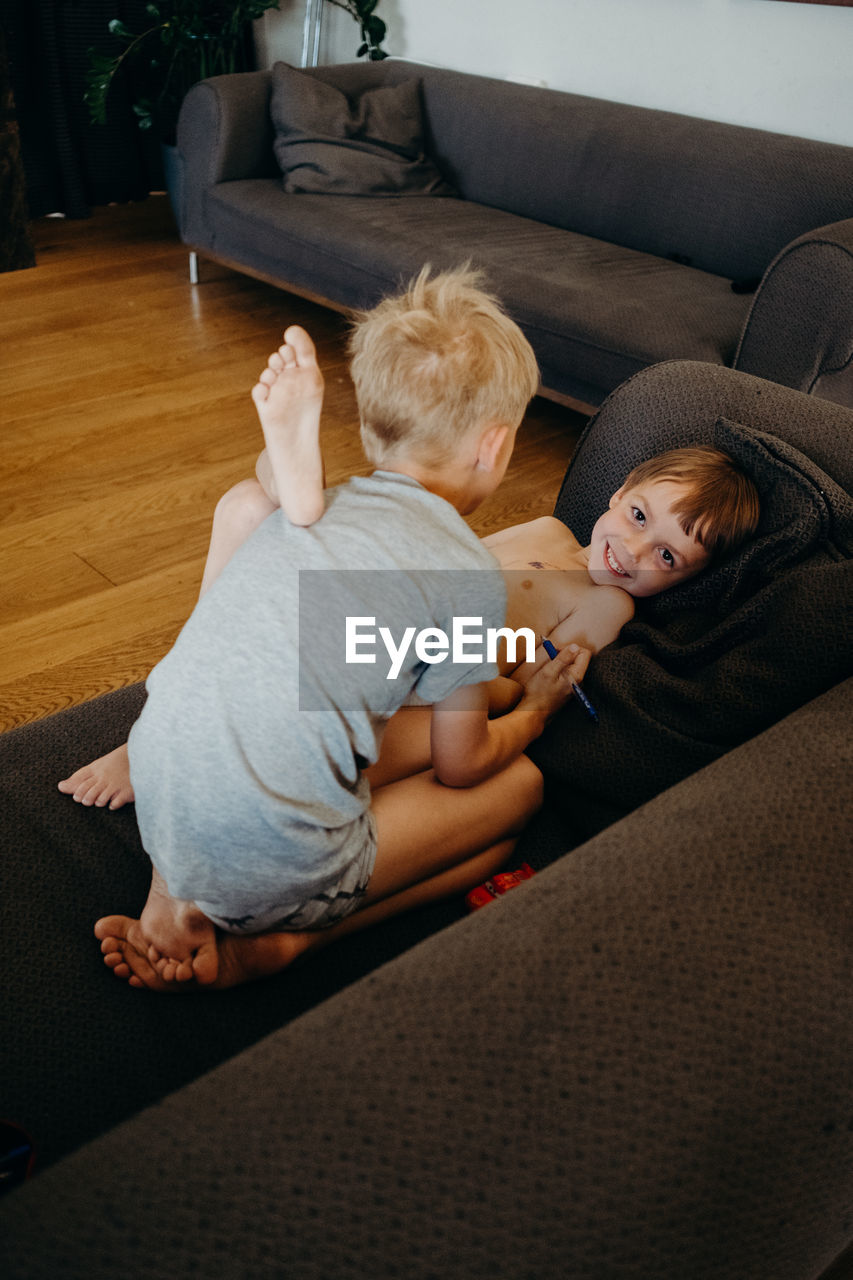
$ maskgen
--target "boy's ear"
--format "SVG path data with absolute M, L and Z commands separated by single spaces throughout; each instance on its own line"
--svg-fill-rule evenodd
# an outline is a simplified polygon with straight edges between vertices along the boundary
M 477 466 L 484 470 L 491 471 L 495 469 L 500 458 L 510 430 L 507 424 L 494 423 L 485 428 L 480 436 L 477 457 Z
M 608 504 L 609 508 L 613 508 L 619 501 L 623 495 L 624 491 L 624 485 L 611 496 Z

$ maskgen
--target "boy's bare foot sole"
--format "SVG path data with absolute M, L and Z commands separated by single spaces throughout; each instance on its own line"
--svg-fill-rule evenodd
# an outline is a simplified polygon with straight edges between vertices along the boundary
M 196 950 L 187 958 L 169 962 L 170 968 L 162 974 L 149 958 L 152 951 L 151 943 L 140 920 L 115 914 L 98 920 L 94 928 L 95 936 L 101 941 L 105 964 L 135 986 L 156 984 L 156 989 L 168 990 L 191 981 L 201 986 L 209 985 L 217 979 L 219 960 L 214 927 L 210 923 L 210 933 L 200 941 Z
M 186 982 L 193 978 L 206 985 L 215 979 L 217 971 L 216 929 L 210 919 L 191 901 L 174 897 L 169 892 L 165 881 L 156 867 L 152 866 L 152 879 L 148 897 L 138 922 L 139 930 L 133 930 L 133 942 L 138 949 L 144 950 L 162 980 Z M 96 935 L 99 936 L 100 920 L 96 926 Z
M 130 779 L 127 743 L 80 768 L 68 778 L 59 782 L 58 789 L 65 794 L 69 794 L 77 802 L 85 806 L 106 807 L 115 810 L 134 800 L 134 794 Z
M 311 935 L 295 933 L 272 933 L 244 936 L 235 936 L 218 932 L 214 942 L 216 953 L 216 974 L 211 982 L 194 973 L 184 981 L 165 980 L 148 958 L 149 948 L 138 921 L 125 916 L 116 915 L 102 918 L 95 926 L 95 934 L 100 940 L 104 962 L 116 976 L 127 981 L 130 986 L 171 994 L 205 990 L 221 990 L 278 973 L 287 967 L 311 946 Z
M 319 442 L 319 431 L 325 381 L 317 363 L 315 347 L 307 332 L 299 326 L 291 326 L 284 333 L 282 346 L 271 355 L 252 392 L 273 469 L 281 507 L 292 523 L 310 525 L 323 514 L 322 492 L 324 481 Z

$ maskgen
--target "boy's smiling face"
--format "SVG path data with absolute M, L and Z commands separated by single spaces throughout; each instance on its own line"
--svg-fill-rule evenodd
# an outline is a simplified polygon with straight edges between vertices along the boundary
M 590 541 L 588 571 L 595 584 L 618 586 L 636 598 L 655 595 L 698 573 L 708 565 L 710 555 L 694 537 L 686 534 L 671 507 L 685 494 L 686 486 L 676 481 L 656 480 L 629 489 L 624 487 L 611 497 L 609 508 L 595 524 Z

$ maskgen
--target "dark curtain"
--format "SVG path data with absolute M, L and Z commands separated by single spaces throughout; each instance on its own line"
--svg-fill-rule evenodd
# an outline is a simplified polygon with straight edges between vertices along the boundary
M 107 125 L 91 124 L 83 95 L 90 47 L 109 53 L 115 49 L 107 25 L 114 18 L 122 18 L 132 30 L 143 31 L 152 21 L 145 12 L 145 0 L 0 0 L 0 12 L 16 106 L 30 218 L 58 212 L 73 218 L 89 216 L 92 206 L 143 199 L 150 190 L 164 188 L 158 139 L 139 130 L 131 109 L 130 85 L 116 82 L 111 90 Z
M 9 75 L 2 27 L 0 27 L 0 272 L 32 267 L 35 263 L 34 253 L 28 230 L 24 175 L 21 157 L 16 113 Z

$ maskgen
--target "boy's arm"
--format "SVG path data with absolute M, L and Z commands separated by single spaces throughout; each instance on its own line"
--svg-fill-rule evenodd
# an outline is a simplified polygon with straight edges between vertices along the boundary
M 579 604 L 550 631 L 546 638 L 560 649 L 569 644 L 575 644 L 595 655 L 616 639 L 622 628 L 634 616 L 634 600 L 628 593 L 618 588 L 606 586 L 594 586 L 585 592 Z M 535 673 L 549 662 L 545 649 L 538 647 L 533 663 L 521 662 L 512 671 L 509 679 L 525 686 Z
M 559 647 L 570 642 L 589 649 L 594 655 L 616 639 L 622 628 L 634 617 L 635 605 L 633 597 L 619 587 L 606 585 L 592 586 L 586 590 L 571 613 L 559 623 L 548 638 Z
M 433 707 L 431 726 L 431 746 L 432 764 L 438 779 L 446 785 L 458 787 L 472 786 L 503 770 L 542 732 L 548 720 L 572 695 L 572 682 L 582 680 L 591 654 L 570 644 L 531 677 L 517 706 L 496 719 L 489 719 L 489 683 L 464 686 Z
M 510 677 L 500 675 L 486 683 L 488 694 L 488 711 L 490 717 L 502 715 L 515 708 L 522 696 L 522 690 L 520 684 Z

